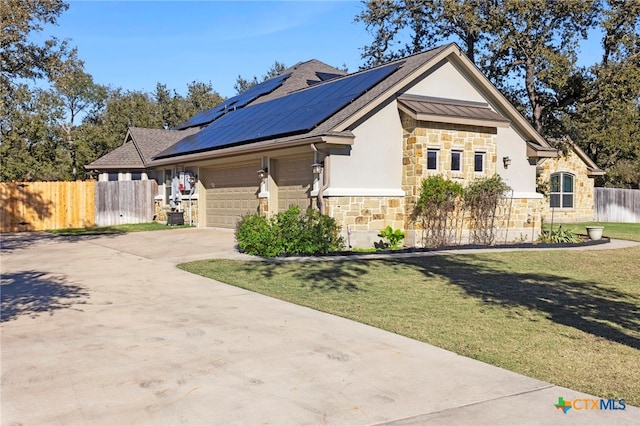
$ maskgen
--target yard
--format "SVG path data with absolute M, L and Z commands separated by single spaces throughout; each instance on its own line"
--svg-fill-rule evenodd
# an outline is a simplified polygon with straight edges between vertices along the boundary
M 181 265 L 182 269 L 240 287 L 351 319 L 400 334 L 473 358 L 558 385 L 606 398 L 625 398 L 630 405 L 640 405 L 640 298 L 640 247 L 610 251 L 527 251 L 372 260 L 344 260 L 305 262 L 255 262 L 220 260 L 199 261 Z M 640 240 L 640 224 L 605 224 L 605 235 Z

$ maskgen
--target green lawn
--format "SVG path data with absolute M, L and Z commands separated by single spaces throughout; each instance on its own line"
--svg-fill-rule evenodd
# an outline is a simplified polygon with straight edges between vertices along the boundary
M 182 269 L 244 288 L 391 331 L 536 378 L 606 398 L 625 398 L 629 404 L 640 406 L 640 261 L 640 247 L 613 251 L 533 251 L 421 257 L 408 259 L 366 260 L 341 260 L 310 262 L 255 262 L 220 260 L 199 261 L 181 265 Z M 636 232 L 634 228 L 618 230 L 606 224 L 607 234 L 614 237 Z
M 118 225 L 102 227 L 76 228 L 70 228 L 51 230 L 47 230 L 47 232 L 63 236 L 78 236 L 99 235 L 120 234 L 132 232 L 163 230 L 179 228 L 186 228 L 190 225 L 168 226 L 162 223 L 154 222 L 149 223 L 131 224 Z

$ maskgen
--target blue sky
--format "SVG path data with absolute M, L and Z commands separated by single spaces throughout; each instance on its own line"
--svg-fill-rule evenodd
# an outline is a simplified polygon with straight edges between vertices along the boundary
M 71 0 L 69 9 L 60 16 L 57 27 L 47 27 L 43 35 L 72 39 L 72 45 L 77 46 L 80 58 L 85 61 L 85 70 L 92 75 L 97 83 L 132 90 L 153 91 L 158 81 L 184 94 L 188 83 L 194 81 L 211 82 L 215 90 L 225 97 L 236 95 L 233 86 L 238 75 L 248 78 L 262 77 L 276 60 L 289 66 L 301 61 L 317 59 L 335 67 L 347 66 L 352 73 L 362 65 L 361 49 L 373 39 L 362 23 L 354 23 L 354 17 L 364 9 L 360 1 L 79 1 Z M 584 45 L 580 56 L 583 64 L 592 64 L 600 57 L 599 37 Z
M 357 1 L 75 1 L 71 0 L 69 9 L 58 19 L 58 26 L 46 28 L 45 34 L 72 39 L 72 45 L 77 46 L 80 58 L 85 61 L 85 69 L 98 83 L 131 90 L 153 91 L 158 81 L 183 94 L 189 81 L 211 82 L 215 90 L 224 96 L 236 95 L 233 87 L 239 74 L 245 78 L 262 77 L 276 60 L 288 66 L 311 59 L 317 59 L 336 67 L 347 66 L 350 71 L 356 71 L 361 64 L 361 48 L 372 40 L 362 24 L 354 24 L 354 19 L 363 6 Z

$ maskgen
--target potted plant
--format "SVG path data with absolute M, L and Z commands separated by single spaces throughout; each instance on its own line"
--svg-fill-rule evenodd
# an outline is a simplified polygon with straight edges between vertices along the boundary
M 587 233 L 590 240 L 600 240 L 602 237 L 604 226 L 586 226 Z

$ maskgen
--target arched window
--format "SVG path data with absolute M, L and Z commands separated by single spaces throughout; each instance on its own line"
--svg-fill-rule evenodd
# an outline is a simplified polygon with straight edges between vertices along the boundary
M 560 172 L 551 174 L 550 191 L 550 207 L 563 208 L 573 208 L 574 204 L 574 175 L 566 172 Z

